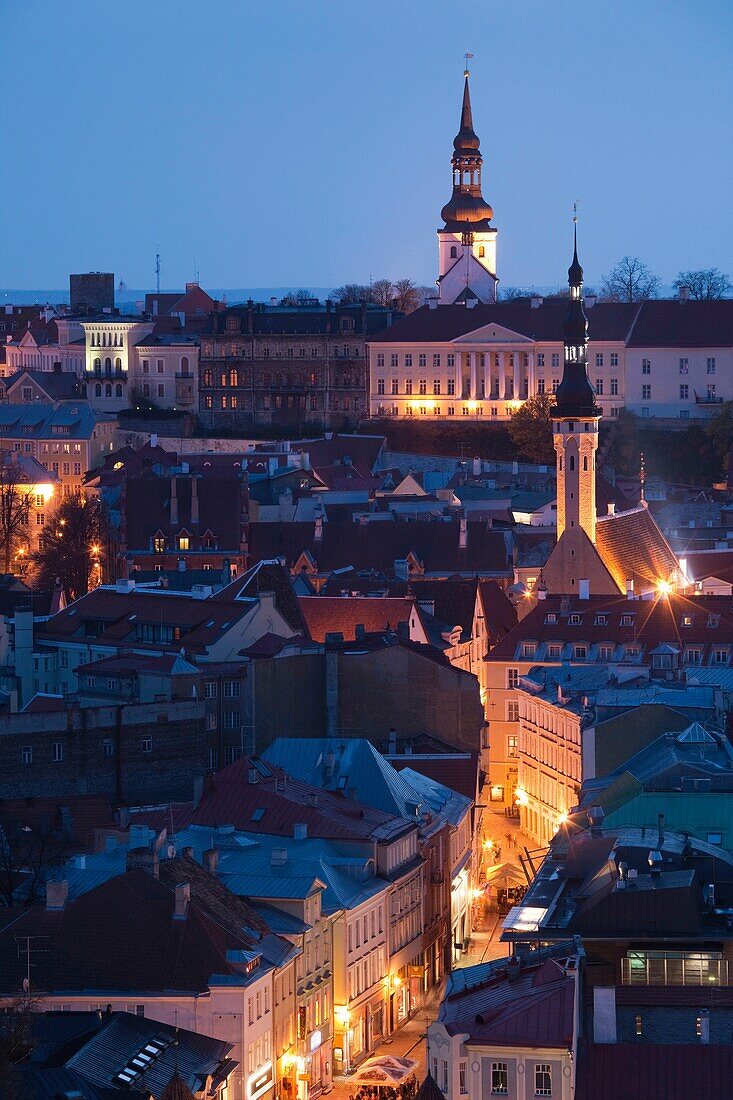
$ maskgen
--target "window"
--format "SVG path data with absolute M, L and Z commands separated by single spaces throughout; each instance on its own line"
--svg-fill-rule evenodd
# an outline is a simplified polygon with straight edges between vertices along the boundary
M 153 745 L 153 740 L 151 735 L 146 735 L 142 737 L 142 753 L 151 753 Z
M 427 391 L 427 379 L 419 379 L 419 395 L 426 395 Z
M 524 643 L 522 647 L 522 657 L 534 657 L 536 652 L 536 643 Z
M 618 357 L 618 353 L 610 353 L 610 365 L 613 367 L 617 367 L 619 363 Z
M 405 379 L 405 395 L 412 395 L 412 379 Z
M 240 695 L 240 682 L 237 680 L 226 680 L 223 685 L 224 689 L 224 698 L 238 698 Z
M 433 384 L 433 394 L 437 396 L 441 393 L 441 379 L 434 379 Z
M 52 746 L 52 756 L 53 762 L 63 762 L 63 743 L 59 742 L 55 742 Z
M 519 672 L 517 668 L 507 668 L 507 690 L 517 689 L 519 677 Z
M 689 384 L 680 384 L 679 389 L 679 396 L 681 400 L 689 400 Z
M 385 357 L 383 353 L 378 353 L 376 359 L 376 363 L 378 368 L 383 368 L 385 363 Z
M 642 1016 L 637 1014 L 635 1017 L 635 1032 L 636 1036 L 642 1036 L 643 1032 L 643 1025 Z
M 539 1063 L 535 1065 L 535 1095 L 540 1096 L 549 1096 L 552 1094 L 551 1071 L 551 1065 L 544 1063 Z
M 716 385 L 713 383 L 709 383 L 707 386 L 707 400 L 716 400 Z
M 587 656 L 587 645 L 575 645 L 573 648 L 573 659 L 578 660 L 586 660 Z
M 384 395 L 385 391 L 385 381 L 382 377 L 377 380 L 377 395 Z
M 646 401 L 651 400 L 651 385 L 647 384 L 642 386 L 642 400 Z
M 441 363 L 441 357 L 439 353 L 433 353 L 433 367 L 440 367 Z
M 460 1094 L 468 1094 L 467 1079 L 467 1065 L 466 1061 L 459 1061 L 459 1090 Z
M 726 649 L 716 649 L 713 653 L 713 663 L 717 665 L 727 665 L 728 661 L 728 653 Z
M 538 353 L 537 358 L 537 367 L 545 367 L 545 353 Z
M 507 737 L 507 755 L 514 758 L 518 756 L 518 737 L 515 735 L 511 735 Z
M 600 660 L 605 661 L 611 661 L 613 657 L 614 650 L 612 646 L 599 646 L 599 656 Z
M 632 626 L 634 621 L 634 614 L 626 613 L 621 615 L 621 626 Z
M 399 392 L 399 380 L 395 378 L 391 379 L 391 394 L 396 396 Z
M 23 765 L 28 765 L 32 764 L 33 760 L 33 750 L 32 746 L 24 746 L 22 749 L 22 761 Z
M 105 758 L 110 758 L 114 756 L 114 742 L 110 739 L 105 739 L 103 742 L 103 754 Z
M 506 1095 L 508 1092 L 508 1063 L 504 1062 L 493 1062 L 492 1067 L 491 1093 L 497 1095 Z
M 517 722 L 519 719 L 519 703 L 515 701 L 511 702 L 508 702 L 506 706 L 506 720 L 509 722 Z
M 239 711 L 226 711 L 224 714 L 224 728 L 227 730 L 239 729 L 241 725 L 241 717 Z
M 559 384 L 559 379 L 553 377 L 552 382 L 552 393 L 556 395 Z
M 188 551 L 190 547 L 190 541 L 188 535 L 180 535 L 178 539 L 178 549 L 184 551 Z
M 577 613 L 570 613 L 569 619 L 570 625 L 581 625 L 582 621 L 582 616 Z
M 445 1060 L 441 1060 L 441 1090 L 446 1094 L 448 1090 L 448 1062 Z
M 716 373 L 716 361 L 715 357 L 708 357 L 706 360 L 706 371 L 708 375 L 712 375 Z
M 455 379 L 451 378 L 447 382 L 447 392 L 449 396 L 455 396 Z
M 547 650 L 548 658 L 551 659 L 561 659 L 562 648 L 560 644 L 548 644 Z
M 545 378 L 537 378 L 537 391 L 539 395 L 544 395 L 545 391 Z
M 618 396 L 618 378 L 611 378 L 610 383 L 610 391 L 612 396 Z
M 722 846 L 723 840 L 723 834 L 719 832 L 707 833 L 707 843 L 713 845 L 717 845 Z
M 159 398 L 165 396 L 165 385 L 160 383 L 157 387 L 157 395 Z
M 214 681 L 207 681 L 204 685 L 204 699 L 213 699 L 218 697 L 218 683 Z
M 552 353 L 551 358 L 551 367 L 560 367 L 560 357 L 559 353 Z
M 450 251 L 450 258 L 457 258 L 457 247 L 455 246 L 451 246 Z
M 679 357 L 679 373 L 685 375 L 689 373 L 689 361 L 687 357 Z
M 602 396 L 603 394 L 604 383 L 602 378 L 596 378 L 595 387 L 597 395 Z
M 642 358 L 642 375 L 650 375 L 651 371 L 651 360 L 648 358 Z

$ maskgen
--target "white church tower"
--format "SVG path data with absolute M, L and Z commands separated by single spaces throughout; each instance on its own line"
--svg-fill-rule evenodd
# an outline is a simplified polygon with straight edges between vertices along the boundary
M 485 303 L 494 303 L 497 297 L 496 252 L 497 229 L 490 225 L 493 209 L 483 198 L 481 188 L 482 159 L 478 138 L 473 128 L 468 69 L 466 70 L 459 133 L 455 136 L 452 160 L 453 189 L 451 198 L 440 213 L 445 225 L 438 230 L 439 258 L 438 298 L 440 304 L 451 304 L 473 298 Z

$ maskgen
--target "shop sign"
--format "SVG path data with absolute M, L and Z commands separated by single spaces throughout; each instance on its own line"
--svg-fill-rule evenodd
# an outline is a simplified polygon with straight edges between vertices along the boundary
M 255 1100 L 266 1092 L 273 1085 L 273 1066 L 272 1062 L 268 1062 L 260 1069 L 249 1076 L 247 1080 L 247 1094 L 248 1100 Z
M 322 1034 L 321 1030 L 316 1030 L 311 1034 L 310 1041 L 310 1051 L 313 1052 L 321 1045 L 322 1041 Z

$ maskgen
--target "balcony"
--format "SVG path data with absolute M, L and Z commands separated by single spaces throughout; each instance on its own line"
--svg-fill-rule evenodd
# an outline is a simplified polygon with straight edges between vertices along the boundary
M 722 396 L 718 396 L 708 393 L 704 394 L 700 394 L 694 389 L 695 403 L 699 405 L 722 405 L 724 400 Z
M 728 961 L 706 952 L 663 952 L 636 952 L 621 960 L 621 985 L 626 986 L 681 986 L 692 987 L 729 986 Z

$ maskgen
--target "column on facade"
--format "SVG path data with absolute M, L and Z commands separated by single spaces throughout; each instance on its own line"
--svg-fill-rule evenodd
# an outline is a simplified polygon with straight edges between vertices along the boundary
M 470 379 L 470 398 L 474 401 L 477 397 L 477 352 L 468 352 Z
M 528 397 L 533 397 L 536 391 L 535 366 L 535 356 L 533 350 L 528 353 L 528 364 L 527 368 L 528 384 Z
M 484 360 L 483 374 L 484 382 L 484 394 L 487 399 L 492 396 L 492 353 L 487 349 L 483 354 Z
M 458 350 L 455 354 L 455 395 L 458 399 L 462 397 L 462 353 Z
M 513 395 L 515 400 L 521 399 L 523 392 L 524 360 L 524 355 L 523 351 L 514 351 L 513 381 Z
M 506 352 L 502 351 L 498 352 L 499 368 L 499 391 L 498 393 L 499 399 L 504 400 L 506 397 Z

